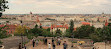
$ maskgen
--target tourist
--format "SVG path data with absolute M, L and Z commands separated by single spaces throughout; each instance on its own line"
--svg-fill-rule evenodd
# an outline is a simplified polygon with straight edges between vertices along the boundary
M 64 41 L 63 46 L 64 49 L 67 49 L 67 45 L 68 46 L 66 42 L 67 41 Z
M 33 47 L 35 47 L 35 39 L 32 40 Z
M 45 38 L 45 45 L 47 45 L 47 38 Z
M 51 44 L 49 42 L 48 47 L 50 49 L 51 49 Z
M 59 37 L 58 40 L 58 45 L 60 45 L 61 41 Z
M 26 45 L 24 43 L 24 49 L 26 49 Z
M 53 44 L 54 40 L 52 37 L 52 42 Z
M 53 42 L 53 49 L 55 49 L 56 46 Z
M 37 39 L 36 41 L 36 45 L 38 45 L 39 41 Z
M 19 45 L 19 49 L 22 49 L 22 46 L 20 42 Z

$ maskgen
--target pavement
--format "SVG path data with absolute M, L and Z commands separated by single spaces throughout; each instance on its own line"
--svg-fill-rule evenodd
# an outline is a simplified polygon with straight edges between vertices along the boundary
M 63 44 L 62 46 L 63 42 L 66 41 L 68 45 L 68 49 L 78 49 L 76 46 L 72 48 L 71 47 L 72 43 L 69 41 L 67 40 L 69 39 L 62 39 L 64 40 L 60 40 L 62 41 L 61 44 L 61 45 L 56 45 L 56 49 L 63 49 Z M 44 45 L 42 41 L 40 41 L 39 44 L 34 47 L 32 47 L 32 45 L 27 47 L 27 49 L 48 49 L 48 45 Z M 51 39 L 48 39 L 48 43 L 51 43 Z M 31 44 L 31 43 L 30 41 L 27 45 Z M 55 41 L 55 43 L 56 43 L 56 42 Z M 52 48 L 51 47 L 51 49 L 52 49 Z

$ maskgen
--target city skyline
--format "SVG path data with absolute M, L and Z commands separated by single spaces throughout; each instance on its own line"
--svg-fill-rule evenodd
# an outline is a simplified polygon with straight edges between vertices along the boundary
M 103 12 L 107 14 L 111 14 L 110 10 L 111 12 L 111 6 L 110 8 L 111 3 L 110 5 L 111 1 L 109 0 L 81 0 L 83 1 L 79 0 L 69 0 L 71 1 L 65 0 L 7 0 L 9 1 L 9 5 L 8 3 L 10 9 L 6 10 L 7 11 L 3 13 L 6 14 L 27 14 L 31 11 L 35 14 L 101 14 Z

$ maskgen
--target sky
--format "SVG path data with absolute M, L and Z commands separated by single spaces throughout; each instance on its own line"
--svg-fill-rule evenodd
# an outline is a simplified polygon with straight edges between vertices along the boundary
M 26 14 L 30 13 L 30 11 L 35 14 L 101 14 L 103 12 L 107 14 L 111 14 L 111 0 L 7 0 L 9 1 L 8 6 L 9 4 L 9 9 L 8 9 L 3 13 L 8 14 Z

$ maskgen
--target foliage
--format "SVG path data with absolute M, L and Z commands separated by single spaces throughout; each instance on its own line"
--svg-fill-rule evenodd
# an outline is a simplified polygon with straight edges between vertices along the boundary
M 92 26 L 86 25 L 84 25 L 78 28 L 77 29 L 75 35 L 74 33 L 75 37 L 80 38 L 89 38 L 89 36 L 90 34 L 95 32 L 95 28 Z
M 6 29 L 8 29 L 8 26 L 4 25 L 6 26 L 0 27 L 0 37 L 1 39 L 4 38 L 8 37 L 6 33 L 7 33 Z
M 0 0 L 0 11 L 5 11 L 5 9 L 8 9 L 8 6 L 5 4 L 9 2 L 5 0 Z
M 21 35 L 21 33 L 24 34 L 26 33 L 26 26 L 22 26 L 21 25 L 17 26 L 17 28 L 15 30 L 15 35 Z
M 70 33 L 72 33 L 74 29 L 74 24 L 73 20 L 70 20 Z
M 50 28 L 48 28 L 47 31 L 50 31 Z
M 62 36 L 62 31 L 59 29 L 57 29 L 55 35 L 56 36 Z
M 68 37 L 74 37 L 74 21 L 72 20 L 70 20 L 70 25 L 69 29 L 66 30 L 65 36 Z
M 43 27 L 39 28 L 38 29 L 38 25 L 35 25 L 35 28 L 29 30 L 26 34 L 26 36 L 30 39 L 34 38 L 32 37 L 44 36 L 52 36 L 49 30 L 51 29 L 46 29 L 48 30 L 41 28 Z

